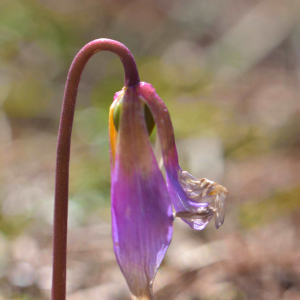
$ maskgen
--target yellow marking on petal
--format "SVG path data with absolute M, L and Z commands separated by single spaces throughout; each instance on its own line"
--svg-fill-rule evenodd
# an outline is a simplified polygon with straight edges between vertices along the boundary
M 116 147 L 117 139 L 117 132 L 114 126 L 113 119 L 113 114 L 115 106 L 115 102 L 117 101 L 114 101 L 111 106 L 109 112 L 109 131 L 110 145 L 112 164 L 112 166 L 114 166 L 115 158 Z
M 114 125 L 113 118 L 114 110 L 116 106 L 119 101 L 123 96 L 125 91 L 128 88 L 124 87 L 119 93 L 118 97 L 114 100 L 110 107 L 109 114 L 109 134 L 110 144 L 111 154 L 112 166 L 114 166 L 115 160 L 116 150 L 117 142 L 117 138 L 118 134 Z

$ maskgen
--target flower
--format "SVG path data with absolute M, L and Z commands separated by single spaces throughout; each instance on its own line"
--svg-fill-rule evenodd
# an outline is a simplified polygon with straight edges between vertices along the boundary
M 226 188 L 206 179 L 199 180 L 181 169 L 179 165 L 173 129 L 169 113 L 164 103 L 155 92 L 154 88 L 149 84 L 142 82 L 134 86 L 125 87 L 116 94 L 110 109 L 109 123 L 110 143 L 111 171 L 112 227 L 113 232 L 114 250 L 120 267 L 131 291 L 133 299 L 152 299 L 152 286 L 155 275 L 171 241 L 173 216 L 172 211 L 172 203 L 176 211 L 175 216 L 180 217 L 193 228 L 199 230 L 204 228 L 211 218 L 215 216 L 215 224 L 217 228 L 224 222 L 224 203 L 227 193 Z M 166 171 L 166 184 L 154 156 L 148 136 L 151 129 L 152 116 L 157 127 L 157 132 L 161 145 L 164 164 Z

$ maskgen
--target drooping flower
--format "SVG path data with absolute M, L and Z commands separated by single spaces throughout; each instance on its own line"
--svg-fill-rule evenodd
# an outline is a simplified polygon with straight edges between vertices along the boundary
M 149 84 L 143 82 L 134 86 L 126 87 L 116 94 L 110 110 L 109 125 L 110 136 L 111 174 L 112 185 L 111 189 L 113 234 L 114 248 L 118 262 L 132 293 L 133 299 L 152 299 L 152 286 L 155 274 L 170 243 L 172 234 L 172 203 L 176 211 L 175 216 L 180 217 L 193 228 L 199 230 L 204 228 L 211 218 L 215 216 L 215 224 L 217 228 L 224 222 L 224 202 L 227 192 L 226 188 L 206 179 L 197 179 L 179 167 L 173 129 L 169 113 L 165 105 L 155 92 L 154 88 Z M 160 140 L 166 175 L 167 185 L 160 171 L 151 147 L 148 135 L 150 130 L 152 115 L 157 128 L 157 133 Z

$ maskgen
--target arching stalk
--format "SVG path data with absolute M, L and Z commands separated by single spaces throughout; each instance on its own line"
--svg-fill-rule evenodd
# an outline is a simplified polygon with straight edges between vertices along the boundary
M 129 49 L 122 44 L 116 41 L 108 39 L 98 39 L 89 43 L 81 49 L 74 59 L 70 68 L 67 79 L 64 96 L 59 129 L 57 147 L 56 175 L 55 192 L 54 225 L 53 252 L 53 273 L 52 296 L 52 300 L 65 300 L 66 296 L 66 264 L 67 242 L 68 199 L 69 173 L 70 148 L 71 144 L 71 137 L 74 114 L 78 88 L 82 72 L 86 64 L 93 54 L 102 51 L 109 51 L 117 54 L 122 61 L 125 73 L 125 86 L 133 86 L 139 84 L 139 77 L 135 61 Z

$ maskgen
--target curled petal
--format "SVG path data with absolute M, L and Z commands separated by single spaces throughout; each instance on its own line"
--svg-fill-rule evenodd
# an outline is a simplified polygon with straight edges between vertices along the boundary
M 160 140 L 166 173 L 168 190 L 174 207 L 176 212 L 175 216 L 181 217 L 188 225 L 194 229 L 201 230 L 206 226 L 213 216 L 215 219 L 215 225 L 217 228 L 224 223 L 224 205 L 225 199 L 228 193 L 227 189 L 207 179 L 198 179 L 186 172 L 181 170 L 178 161 L 178 156 L 175 142 L 174 133 L 169 113 L 164 103 L 155 92 L 154 88 L 150 84 L 144 83 L 140 83 L 139 92 L 149 107 L 153 115 L 157 128 L 158 135 Z
M 224 210 L 225 199 L 228 193 L 226 188 L 216 183 L 205 178 L 199 179 L 199 180 L 187 172 L 180 170 L 178 173 L 178 180 L 182 188 L 185 195 L 188 199 L 189 209 L 180 208 L 180 202 L 177 208 L 177 212 L 175 216 L 183 218 L 187 223 L 192 225 L 194 229 L 203 229 L 214 215 L 215 225 L 217 229 L 223 224 L 225 215 Z
M 154 156 L 149 140 L 144 118 L 143 102 L 139 98 L 137 87 L 129 87 L 117 95 L 111 109 L 110 118 L 110 129 L 111 137 L 110 144 L 111 150 L 112 185 L 111 189 L 112 209 L 112 220 L 114 249 L 119 265 L 131 291 L 133 299 L 152 299 L 152 283 L 157 270 L 171 241 L 172 231 L 172 208 L 167 188 Z M 119 128 L 117 133 L 112 129 L 113 123 L 111 119 L 115 105 L 122 97 L 122 110 Z

